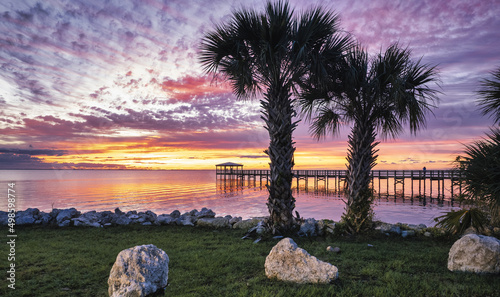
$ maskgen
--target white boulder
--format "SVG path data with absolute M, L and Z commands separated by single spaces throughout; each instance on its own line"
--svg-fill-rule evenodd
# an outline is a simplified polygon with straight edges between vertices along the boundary
M 171 224 L 176 220 L 170 216 L 166 214 L 162 214 L 157 217 L 157 222 L 161 225 L 167 225 Z
M 101 224 L 99 223 L 101 216 L 100 218 L 100 214 L 95 211 L 91 211 L 83 214 L 80 217 L 76 218 L 72 218 L 71 221 L 73 221 L 73 225 L 76 226 L 86 226 L 97 227 L 101 227 Z
M 71 209 L 66 209 L 60 210 L 56 218 L 57 225 L 58 224 L 64 223 L 64 221 L 69 221 L 71 218 L 76 217 L 81 213 L 74 208 L 69 208 Z
M 316 226 L 317 222 L 314 218 L 307 218 L 301 225 L 298 234 L 302 236 L 313 236 L 311 237 L 317 236 L 316 230 Z
M 37 218 L 39 213 L 39 209 L 35 208 L 28 208 L 27 210 L 23 211 L 19 211 L 16 213 L 15 222 L 18 225 L 27 225 L 34 224 Z
M 298 247 L 296 243 L 290 238 L 285 238 L 273 247 L 270 253 L 266 258 L 265 265 L 265 273 L 268 278 L 276 278 L 280 280 L 298 283 L 329 283 L 338 278 L 338 268 L 329 263 L 324 262 L 311 255 L 303 249 Z
M 232 226 L 237 223 L 242 221 L 242 218 L 240 217 L 234 217 L 230 219 L 229 222 L 231 225 Z
M 118 225 L 128 225 L 132 223 L 132 220 L 125 215 L 117 215 L 112 221 L 112 223 L 114 223 Z
M 168 271 L 169 257 L 164 251 L 151 244 L 148 245 L 136 246 L 122 251 L 119 253 L 111 270 L 108 280 L 108 292 L 110 297 L 139 297 L 146 296 L 166 287 L 168 280 Z
M 215 218 L 202 218 L 198 219 L 197 224 L 197 226 L 202 227 L 221 228 L 231 228 L 231 226 L 228 218 L 221 217 L 217 217 Z
M 204 218 L 214 218 L 216 214 L 211 209 L 203 208 L 202 209 L 200 212 L 196 212 L 195 216 L 196 216 L 197 219 Z
M 235 223 L 233 226 L 234 229 L 242 229 L 247 230 L 256 227 L 262 220 L 263 222 L 263 218 L 254 218 L 250 219 L 242 220 L 240 221 Z
M 500 274 L 500 240 L 493 237 L 473 234 L 469 234 L 456 241 L 450 249 L 448 261 L 448 269 L 451 271 L 457 271 L 479 273 L 485 273 Z

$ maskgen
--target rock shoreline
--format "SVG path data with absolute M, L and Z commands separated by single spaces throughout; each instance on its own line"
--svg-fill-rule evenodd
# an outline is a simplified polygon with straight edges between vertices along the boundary
M 246 230 L 252 229 L 258 233 L 264 232 L 265 217 L 259 217 L 244 220 L 240 217 L 224 216 L 216 216 L 215 212 L 210 209 L 204 208 L 199 211 L 195 209 L 181 214 L 180 210 L 175 210 L 169 214 L 158 215 L 149 210 L 144 212 L 130 211 L 124 212 L 117 208 L 113 211 L 90 211 L 83 213 L 74 208 L 64 209 L 54 209 L 50 212 L 43 212 L 36 208 L 30 208 L 15 213 L 15 225 L 33 225 L 66 227 L 71 226 L 94 227 L 99 228 L 113 226 L 138 225 L 169 225 L 192 226 L 214 228 L 230 228 Z M 396 235 L 404 237 L 408 237 L 420 234 L 427 236 L 432 236 L 426 225 L 391 224 L 379 222 L 375 229 L 387 235 Z M 336 223 L 330 220 L 317 220 L 313 218 L 301 220 L 298 235 L 305 236 L 322 236 L 326 234 L 334 234 L 336 229 Z M 0 211 L 0 225 L 4 226 L 8 225 L 8 212 Z
M 169 214 L 164 214 L 158 215 L 149 210 L 144 212 L 130 211 L 124 212 L 117 208 L 113 212 L 109 211 L 90 211 L 83 213 L 74 208 L 64 209 L 54 209 L 50 212 L 43 212 L 36 208 L 29 208 L 25 210 L 16 212 L 15 217 L 15 225 L 32 225 L 53 226 L 66 227 L 70 226 L 99 227 L 140 224 L 145 226 L 150 225 L 158 225 L 211 226 L 220 228 L 227 227 L 246 227 L 265 218 L 244 220 L 240 217 L 224 216 L 226 217 L 216 217 L 216 214 L 210 209 L 204 208 L 200 211 L 195 209 L 189 212 L 182 214 L 177 209 Z M 0 225 L 6 226 L 9 222 L 8 212 L 0 211 Z

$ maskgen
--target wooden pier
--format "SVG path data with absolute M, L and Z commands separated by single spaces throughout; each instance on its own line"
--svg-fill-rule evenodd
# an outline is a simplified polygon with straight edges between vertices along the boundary
M 371 170 L 371 187 L 375 195 L 381 196 L 387 196 L 416 198 L 436 198 L 443 201 L 446 200 L 453 201 L 456 195 L 462 195 L 462 187 L 461 178 L 458 172 L 453 170 Z M 312 180 L 315 191 L 320 187 L 326 191 L 332 191 L 335 193 L 343 193 L 346 174 L 346 170 L 293 170 L 293 177 L 296 183 L 296 190 L 303 188 L 307 191 Z M 232 163 L 224 163 L 229 165 L 219 164 L 216 168 L 216 175 L 218 180 L 230 180 L 243 183 L 245 179 L 255 182 L 260 181 L 262 187 L 263 182 L 268 183 L 270 176 L 270 170 L 243 170 L 243 165 Z M 301 180 L 305 187 L 300 187 Z

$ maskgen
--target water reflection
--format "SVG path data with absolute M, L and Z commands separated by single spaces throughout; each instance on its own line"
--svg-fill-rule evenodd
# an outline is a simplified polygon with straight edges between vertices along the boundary
M 447 211 L 460 209 L 458 205 L 451 200 L 440 199 L 431 196 L 421 195 L 413 196 L 402 191 L 391 191 L 390 187 L 385 188 L 381 187 L 382 193 L 375 191 L 375 198 L 373 206 L 375 214 L 375 219 L 390 223 L 402 222 L 412 224 L 418 224 L 423 223 L 429 226 L 435 225 L 434 218 Z M 330 184 L 307 179 L 298 181 L 293 183 L 293 194 L 296 199 L 296 209 L 299 213 L 301 217 L 307 218 L 312 217 L 319 219 L 323 218 L 339 221 L 345 208 L 345 203 L 343 195 L 343 183 L 338 183 Z M 262 192 L 262 196 L 267 196 L 267 192 L 266 188 L 267 180 L 236 178 L 237 177 L 230 178 L 226 176 L 226 178 L 217 177 L 217 191 L 219 195 L 226 197 L 239 197 L 244 196 L 247 191 L 258 191 Z
M 140 211 L 151 210 L 158 214 L 169 213 L 176 209 L 182 212 L 209 207 L 219 215 L 239 216 L 246 218 L 265 216 L 269 213 L 266 204 L 268 196 L 265 179 L 223 179 L 216 177 L 215 171 L 182 171 L 72 170 L 43 170 L 31 171 L 0 171 L 0 191 L 6 192 L 7 182 L 16 181 L 17 209 L 22 210 L 32 207 L 48 212 L 53 208 L 65 208 L 74 207 L 83 212 L 94 210 L 98 211 L 113 210 L 118 207 L 123 211 L 135 210 Z M 421 199 L 416 198 L 412 200 L 404 195 L 392 195 L 389 189 L 375 200 L 374 207 L 377 219 L 393 223 L 397 222 L 434 224 L 431 219 L 455 207 L 448 202 L 431 198 Z M 344 203 L 342 199 L 342 187 L 321 182 L 315 184 L 313 180 L 301 180 L 293 185 L 293 193 L 296 198 L 296 209 L 302 217 L 309 218 L 339 220 L 344 210 Z M 4 198 L 0 203 L 0 210 L 7 210 L 7 202 Z

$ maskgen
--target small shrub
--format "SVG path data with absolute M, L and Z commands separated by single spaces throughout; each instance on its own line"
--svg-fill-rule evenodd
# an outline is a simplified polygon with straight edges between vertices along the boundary
M 457 170 L 460 174 L 463 180 L 465 197 L 460 197 L 475 203 L 481 203 L 489 206 L 491 219 L 493 223 L 500 222 L 499 212 L 500 206 L 500 128 L 492 128 L 490 133 L 485 134 L 487 137 L 470 145 L 466 145 L 465 156 L 460 156 L 456 158 L 455 165 Z
M 436 227 L 440 227 L 451 233 L 456 234 L 461 234 L 467 229 L 471 226 L 475 228 L 479 231 L 484 230 L 484 227 L 487 222 L 487 218 L 484 212 L 478 208 L 471 208 L 469 209 L 464 209 L 456 211 L 451 211 L 442 216 L 435 218 L 436 223 L 437 221 Z

